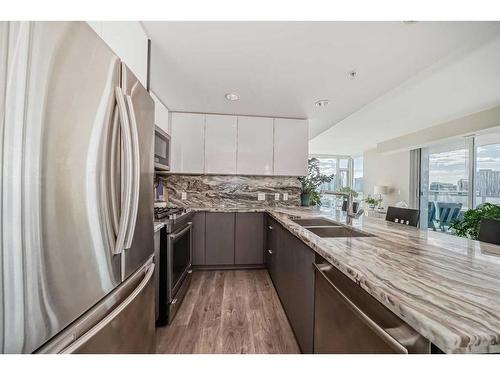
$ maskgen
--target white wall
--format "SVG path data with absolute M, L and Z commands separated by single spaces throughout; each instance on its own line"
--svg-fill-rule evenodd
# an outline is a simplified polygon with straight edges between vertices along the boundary
M 374 196 L 373 192 L 375 185 L 385 185 L 391 187 L 391 191 L 389 195 L 384 196 L 383 206 L 393 205 L 399 201 L 404 200 L 409 204 L 410 156 L 410 152 L 406 151 L 398 153 L 388 154 L 378 154 L 376 149 L 366 151 L 363 155 L 363 163 L 364 193 L 365 197 L 369 195 Z
M 443 123 L 396 138 L 391 139 L 377 144 L 377 150 L 380 152 L 394 152 L 419 148 L 431 145 L 437 142 L 455 137 L 460 137 L 484 131 L 487 131 L 500 125 L 500 105 L 486 110 L 477 112 L 467 116 Z

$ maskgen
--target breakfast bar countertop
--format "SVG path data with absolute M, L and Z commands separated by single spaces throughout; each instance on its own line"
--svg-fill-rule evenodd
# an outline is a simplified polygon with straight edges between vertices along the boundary
M 374 236 L 368 237 L 353 237 L 321 238 L 296 223 L 291 219 L 322 216 L 344 224 L 344 214 L 337 211 L 298 207 L 272 208 L 240 207 L 214 207 L 193 209 L 199 211 L 224 212 L 267 212 L 290 232 L 301 240 L 443 351 L 447 353 L 485 353 L 500 352 L 500 246 L 462 238 L 443 233 L 429 231 L 390 222 L 381 219 L 364 216 L 353 222 L 352 227 Z

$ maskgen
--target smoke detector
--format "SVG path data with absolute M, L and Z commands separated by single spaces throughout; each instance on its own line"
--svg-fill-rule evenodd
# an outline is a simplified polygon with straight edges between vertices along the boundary
M 356 70 L 350 70 L 352 71 L 348 72 L 348 75 L 349 79 L 353 80 L 357 77 L 357 73 L 358 74 Z

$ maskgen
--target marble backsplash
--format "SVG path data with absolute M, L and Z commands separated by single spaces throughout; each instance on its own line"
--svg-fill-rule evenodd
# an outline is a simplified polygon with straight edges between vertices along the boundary
M 161 177 L 162 181 L 165 186 L 170 204 L 177 206 L 190 207 L 206 207 L 215 206 L 236 207 L 240 206 L 269 207 L 300 206 L 301 182 L 295 177 L 238 176 L 218 175 L 171 175 Z M 258 193 L 265 193 L 265 201 L 258 201 Z M 181 200 L 182 192 L 186 192 L 187 196 L 186 200 Z M 280 193 L 280 201 L 275 201 L 275 193 Z M 283 201 L 283 193 L 288 193 L 288 201 Z

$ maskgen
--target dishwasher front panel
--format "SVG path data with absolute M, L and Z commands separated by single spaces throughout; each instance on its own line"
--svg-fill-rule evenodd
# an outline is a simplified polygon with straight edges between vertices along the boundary
M 314 352 L 325 354 L 387 354 L 430 353 L 430 342 L 423 337 L 343 274 L 330 264 L 315 264 L 315 316 L 314 339 Z

